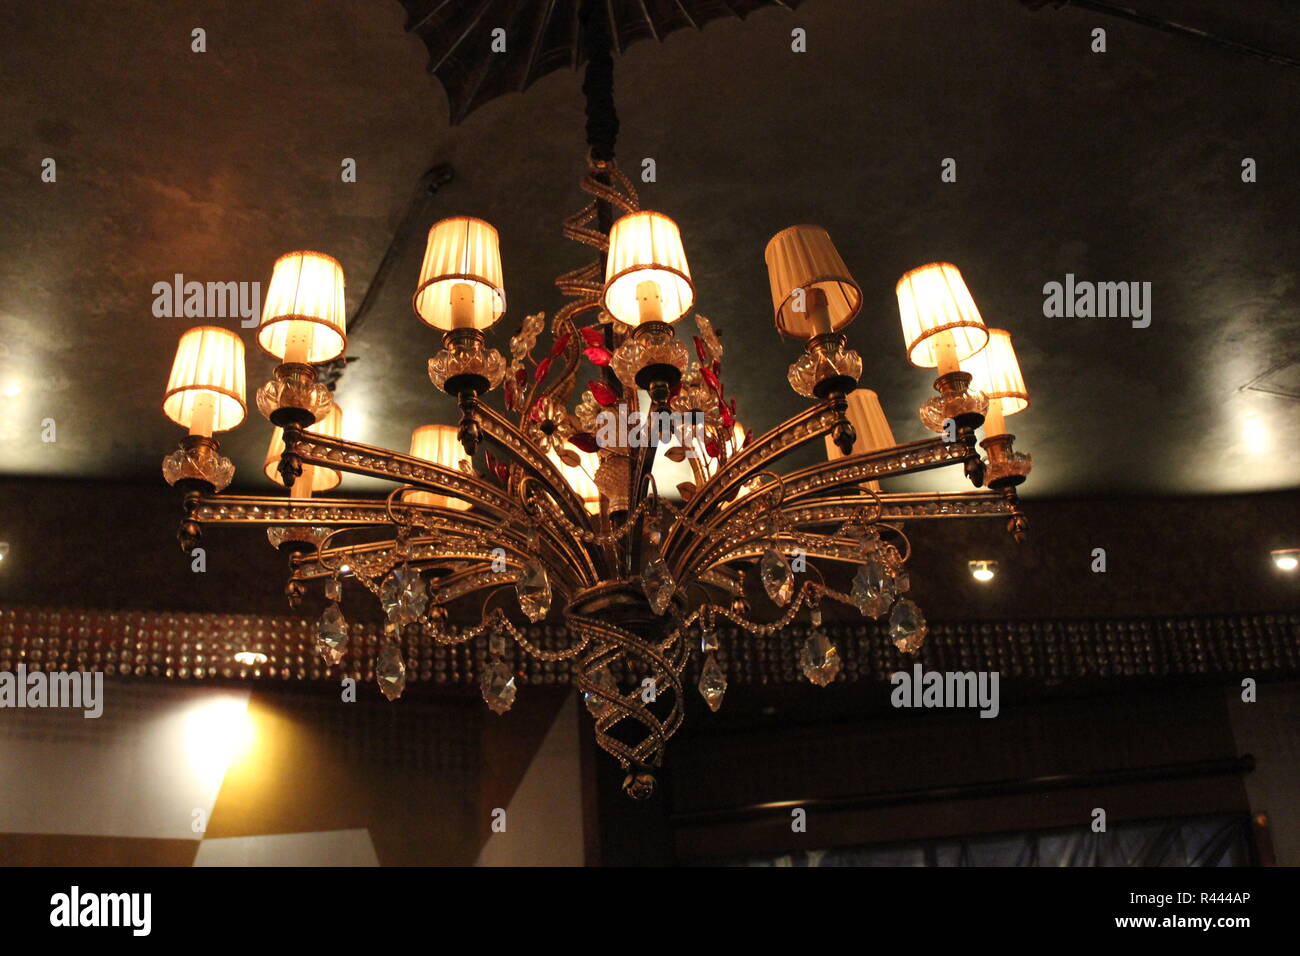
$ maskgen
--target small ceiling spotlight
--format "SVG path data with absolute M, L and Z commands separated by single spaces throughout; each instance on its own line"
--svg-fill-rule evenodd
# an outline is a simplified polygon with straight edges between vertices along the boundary
M 1300 549 L 1278 549 L 1271 551 L 1271 557 L 1276 567 L 1280 570 L 1288 572 L 1295 571 L 1300 565 Z
M 995 576 L 997 568 L 997 562 L 984 560 L 968 561 L 968 566 L 971 574 L 974 579 L 982 583 L 986 583 L 992 580 Z
M 8 542 L 0 542 L 0 562 L 2 562 L 8 555 L 10 547 Z
M 267 654 L 257 651 L 246 651 L 237 652 L 234 656 L 234 660 L 239 663 L 250 666 L 254 666 L 267 663 L 269 659 Z

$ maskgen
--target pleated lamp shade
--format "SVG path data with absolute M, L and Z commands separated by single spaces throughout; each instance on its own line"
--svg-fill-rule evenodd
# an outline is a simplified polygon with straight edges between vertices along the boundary
M 694 301 L 694 290 L 678 227 L 673 220 L 657 212 L 641 211 L 622 216 L 610 229 L 603 301 L 604 309 L 620 322 L 634 326 L 646 321 L 675 322 L 688 312 Z
M 413 298 L 414 311 L 426 324 L 444 331 L 460 328 L 484 330 L 496 323 L 505 312 L 506 304 L 498 233 L 494 227 L 481 219 L 462 216 L 442 220 L 434 224 L 429 231 L 417 289 Z
M 873 390 L 857 389 L 847 396 L 848 406 L 846 414 L 856 433 L 856 438 L 850 454 L 857 455 L 895 446 L 896 442 L 877 395 Z M 828 434 L 825 438 L 826 455 L 830 462 L 845 456 Z M 874 480 L 864 483 L 874 491 L 880 491 L 880 484 Z
M 314 493 L 332 490 L 340 484 L 342 475 L 338 470 L 307 464 L 303 464 L 304 478 L 310 476 L 310 491 Z M 336 401 L 324 417 L 304 430 L 335 439 L 341 439 L 343 430 L 343 411 Z M 279 485 L 280 479 L 276 471 L 285 448 L 282 428 L 275 427 L 263 466 L 264 476 Z
M 243 342 L 235 332 L 220 327 L 204 326 L 187 330 L 179 341 L 163 402 L 163 411 L 172 421 L 199 434 L 208 435 L 233 428 L 242 422 L 246 414 L 245 393 L 245 354 Z
M 561 461 L 555 451 L 548 452 L 548 456 L 560 471 L 577 496 L 582 499 L 585 509 L 592 514 L 600 514 L 600 492 L 593 477 L 600 464 L 599 453 L 590 453 L 570 448 L 580 459 L 580 466 L 568 466 Z
M 443 424 L 420 426 L 412 432 L 409 455 L 436 464 L 459 473 L 459 462 L 465 455 L 457 436 L 457 427 Z M 440 507 L 456 510 L 470 510 L 471 504 L 465 500 L 425 491 L 407 492 L 401 500 L 409 503 Z
M 935 336 L 948 331 L 955 346 L 955 359 L 959 362 L 977 353 L 988 342 L 988 330 L 958 269 L 949 263 L 932 263 L 910 271 L 901 277 L 896 288 L 903 334 L 909 360 L 913 365 L 923 368 L 937 368 L 940 364 Z
M 986 394 L 991 403 L 997 402 L 1003 416 L 1014 414 L 1028 407 L 1029 397 L 1012 344 L 1010 332 L 1002 329 L 989 329 L 989 343 L 983 350 L 962 363 L 962 370 L 972 374 L 971 387 Z
M 346 301 L 343 269 L 337 260 L 323 253 L 308 251 L 295 251 L 282 256 L 276 261 L 267 291 L 257 338 L 262 349 L 285 362 L 312 364 L 327 362 L 342 355 L 346 347 Z
M 825 229 L 810 225 L 796 225 L 781 231 L 770 239 L 765 252 L 777 329 L 782 334 L 793 338 L 807 340 L 817 335 L 838 331 L 852 322 L 861 308 L 862 296 L 860 288 L 849 273 Z M 824 294 L 827 303 L 822 325 L 814 321 L 813 294 L 816 290 Z

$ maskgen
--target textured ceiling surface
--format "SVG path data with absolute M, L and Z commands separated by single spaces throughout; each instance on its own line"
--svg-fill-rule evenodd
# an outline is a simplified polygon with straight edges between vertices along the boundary
M 761 251 L 771 234 L 796 221 L 824 224 L 864 290 L 865 308 L 848 333 L 901 441 L 925 437 L 915 415 L 933 376 L 906 364 L 893 289 L 903 271 L 934 259 L 958 263 L 989 324 L 1011 329 L 1034 404 L 1008 423 L 1036 464 L 1025 494 L 1061 496 L 1248 491 L 1296 487 L 1300 421 L 1294 399 L 1244 386 L 1299 356 L 1300 153 L 1295 122 L 1300 72 L 1069 7 L 1031 12 L 1013 0 L 810 0 L 794 13 L 775 8 L 631 47 L 616 63 L 621 163 L 632 174 L 653 157 L 658 181 L 639 184 L 642 202 L 679 220 L 698 289 L 697 307 L 724 333 L 724 378 L 746 425 L 762 431 L 802 406 L 784 379 L 796 349 L 775 336 Z M 338 386 L 350 437 L 404 450 L 413 426 L 457 418 L 453 403 L 429 385 L 424 364 L 439 342 L 410 310 L 426 226 L 446 214 L 476 214 L 499 226 L 511 309 L 494 338 L 500 348 L 525 312 L 557 309 L 554 275 L 589 258 L 559 235 L 559 219 L 582 206 L 583 117 L 579 75 L 564 69 L 485 105 L 454 128 L 420 40 L 406 33 L 401 3 L 304 0 L 261 4 L 48 2 L 0 8 L 0 473 L 161 480 L 157 464 L 180 436 L 159 410 L 176 338 L 195 320 L 153 316 L 153 284 L 172 280 L 267 282 L 273 259 L 292 248 L 319 248 L 344 262 L 350 307 L 358 306 L 425 169 L 450 162 L 456 179 L 429 199 L 349 351 L 357 359 Z M 1300 56 L 1300 8 L 1285 2 L 1141 2 L 1141 8 Z M 1125 318 L 1046 318 L 1043 286 L 1070 273 L 1083 280 L 1151 282 L 1151 326 L 1137 329 Z M 271 426 L 256 411 L 223 441 L 245 489 L 271 490 L 259 473 Z M 273 367 L 245 328 L 250 395 Z M 910 486 L 961 488 L 960 480 L 924 476 Z M 1092 28 L 1107 29 L 1107 53 L 1090 52 Z M 790 52 L 792 28 L 807 30 L 808 52 Z M 340 163 L 356 159 L 357 183 L 341 182 Z M 1243 158 L 1256 160 L 1258 182 L 1241 182 Z M 940 182 L 943 159 L 956 159 L 957 182 Z M 41 182 L 44 158 L 57 160 L 57 183 Z M 194 28 L 206 30 L 207 53 L 190 51 Z M 50 418 L 57 441 L 40 440 Z

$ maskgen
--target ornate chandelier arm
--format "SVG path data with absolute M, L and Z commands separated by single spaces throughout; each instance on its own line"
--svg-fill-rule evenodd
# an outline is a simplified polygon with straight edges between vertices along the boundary
M 797 527 L 809 527 L 846 521 L 858 516 L 865 507 L 879 500 L 879 520 L 895 521 L 963 517 L 998 517 L 1010 515 L 1011 507 L 998 491 L 966 492 L 878 493 L 873 499 L 860 494 L 853 494 L 807 500 L 783 505 L 780 510 Z M 731 517 L 727 514 L 724 525 L 730 525 Z
M 290 428 L 285 430 L 285 450 L 281 461 L 292 457 L 304 462 L 416 486 L 467 500 L 498 518 L 508 520 L 518 513 L 518 506 L 504 491 L 484 481 L 421 459 L 380 448 Z M 538 529 L 569 557 L 569 563 L 575 568 L 591 565 L 581 543 L 559 526 L 544 524 Z M 505 422 L 497 415 L 496 422 Z
M 586 511 L 581 500 L 552 461 L 514 425 L 492 408 L 484 406 L 479 409 L 480 424 L 485 437 L 507 453 L 546 488 L 557 501 L 571 520 L 580 527 L 591 530 L 590 517 Z
M 279 496 L 204 495 L 197 498 L 191 512 L 191 518 L 203 524 L 256 525 L 386 525 L 391 523 L 384 500 L 327 498 L 296 499 Z
M 285 428 L 285 449 L 281 461 L 288 459 L 413 486 L 465 500 L 501 518 L 508 517 L 514 510 L 513 502 L 504 491 L 485 481 L 425 460 L 385 449 L 326 436 L 293 428 Z
M 592 561 L 592 549 L 585 546 L 594 539 L 594 532 L 573 525 L 562 512 L 552 496 L 545 490 L 534 492 L 533 488 L 542 483 L 539 479 L 526 475 L 518 488 L 525 510 L 538 525 L 563 531 L 573 545 L 572 550 L 566 552 L 571 566 L 585 584 L 593 584 L 600 580 L 601 573 L 607 569 L 606 555 L 600 549 L 595 549 L 597 562 Z M 602 565 L 599 571 L 596 563 Z
M 717 505 L 726 494 L 740 487 L 749 477 L 795 449 L 830 432 L 837 419 L 836 413 L 829 404 L 824 403 L 797 414 L 758 438 L 747 448 L 743 449 L 717 471 L 683 507 L 685 518 L 694 519 Z M 686 532 L 685 522 L 675 521 L 665 537 L 663 548 L 665 555 Z
M 781 510 L 788 511 L 790 507 L 839 487 L 857 485 L 867 481 L 960 463 L 969 456 L 963 445 L 931 439 L 823 462 L 783 476 L 784 495 Z M 711 523 L 752 521 L 766 511 L 763 507 L 763 489 L 757 489 L 739 500 Z M 872 499 L 862 498 L 861 505 L 872 504 Z
M 966 460 L 968 453 L 964 445 L 932 439 L 837 459 L 806 468 L 781 477 L 781 504 L 777 507 L 781 513 L 800 500 L 822 494 L 839 486 L 860 484 L 864 481 L 938 467 Z M 705 524 L 705 534 L 697 534 L 685 541 L 680 553 L 671 558 L 675 575 L 685 574 L 688 567 L 699 567 L 699 555 L 719 533 L 721 526 L 747 527 L 772 512 L 770 485 L 763 485 L 740 498 Z M 823 418 L 822 433 L 829 431 L 830 424 Z M 745 477 L 753 474 L 753 468 L 746 468 Z M 713 480 L 717 480 L 726 470 L 725 466 Z M 863 499 L 863 507 L 874 499 Z M 674 527 L 676 531 L 683 523 L 679 521 Z

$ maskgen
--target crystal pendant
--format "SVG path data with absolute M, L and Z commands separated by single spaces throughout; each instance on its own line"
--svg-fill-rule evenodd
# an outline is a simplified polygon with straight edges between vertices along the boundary
M 523 577 L 516 582 L 516 587 L 519 605 L 530 621 L 536 622 L 546 617 L 551 607 L 552 591 L 546 570 L 540 561 L 532 561 L 526 566 Z
M 666 564 L 661 556 L 657 556 L 646 565 L 641 575 L 643 589 L 655 613 L 660 616 L 668 610 L 676 589 L 676 584 Z
M 324 590 L 325 599 L 337 602 L 341 598 L 342 592 L 342 586 L 339 577 L 335 577 L 326 582 Z
M 784 606 L 789 603 L 794 591 L 794 574 L 788 562 L 782 554 L 774 549 L 767 549 L 760 562 L 760 576 L 764 587 L 770 599 L 778 606 Z
M 874 619 L 880 617 L 889 607 L 894 597 L 893 581 L 884 564 L 879 558 L 873 555 L 860 567 L 853 580 L 851 597 L 861 613 Z
M 814 628 L 821 628 L 823 621 L 823 617 L 821 605 L 819 603 L 812 606 L 809 613 L 810 621 Z
M 842 667 L 837 647 L 823 631 L 814 631 L 808 638 L 801 649 L 799 661 L 802 672 L 808 680 L 818 686 L 824 687 L 832 683 Z
M 584 704 L 593 717 L 599 718 L 614 708 L 609 701 L 593 692 L 583 692 Z M 619 690 L 613 676 L 607 666 L 602 666 L 591 675 L 592 682 L 608 694 L 619 695 Z
M 698 686 L 699 691 L 704 698 L 711 711 L 716 712 L 721 705 L 727 686 L 726 678 L 713 653 L 705 655 L 705 662 L 701 670 Z
M 514 673 L 504 661 L 498 659 L 490 662 L 486 666 L 480 680 L 481 693 L 487 706 L 496 714 L 502 714 L 509 710 L 515 701 L 517 691 Z
M 923 646 L 928 630 L 924 617 L 918 606 L 910 599 L 902 598 L 894 606 L 889 619 L 889 638 L 901 652 L 914 654 Z
M 389 701 L 395 700 L 402 695 L 406 685 L 406 665 L 398 645 L 390 642 L 383 645 L 376 666 L 376 678 L 380 690 Z
M 428 605 L 428 595 L 424 580 L 418 572 L 408 567 L 404 566 L 396 569 L 383 581 L 380 590 L 380 600 L 389 621 L 398 624 L 412 623 L 419 618 Z
M 719 646 L 717 631 L 711 622 L 707 623 L 702 622 L 700 633 L 700 646 L 702 652 L 707 653 L 718 650 Z
M 338 664 L 346 653 L 348 637 L 348 625 L 338 605 L 333 603 L 325 609 L 316 627 L 316 646 L 326 663 L 332 666 Z

